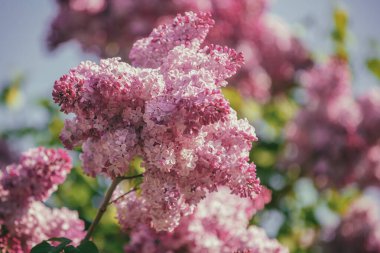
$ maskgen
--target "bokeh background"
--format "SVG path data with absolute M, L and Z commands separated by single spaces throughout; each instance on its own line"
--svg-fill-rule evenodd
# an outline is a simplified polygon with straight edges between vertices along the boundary
M 63 116 L 51 102 L 51 92 L 55 80 L 83 60 L 97 60 L 98 57 L 90 53 L 84 53 L 76 41 L 69 41 L 53 52 L 47 51 L 46 40 L 50 24 L 58 10 L 58 5 L 52 0 L 26 1 L 2 0 L 0 4 L 0 28 L 1 32 L 0 47 L 0 90 L 1 94 L 0 117 L 0 139 L 6 139 L 9 147 L 17 158 L 17 153 L 37 145 L 60 146 L 58 136 L 63 124 L 62 120 Z M 328 237 L 328 231 L 321 237 L 323 227 L 338 224 L 341 216 L 356 197 L 361 194 L 358 189 L 348 187 L 341 191 L 329 190 L 319 191 L 310 178 L 304 177 L 297 172 L 279 170 L 277 166 L 283 146 L 281 136 L 284 125 L 294 114 L 297 108 L 292 101 L 282 100 L 262 108 L 253 101 L 247 102 L 235 93 L 227 90 L 226 95 L 240 115 L 249 118 L 257 129 L 262 142 L 256 145 L 251 154 L 258 168 L 258 173 L 263 183 L 273 191 L 273 200 L 264 211 L 252 219 L 252 224 L 258 224 L 266 229 L 269 236 L 276 237 L 289 248 L 291 252 L 323 252 L 324 236 Z M 272 1 L 270 12 L 280 17 L 305 44 L 310 50 L 315 60 L 322 60 L 334 53 L 334 42 L 331 35 L 334 28 L 334 13 L 338 8 L 349 15 L 348 36 L 346 42 L 353 78 L 353 88 L 355 95 L 359 95 L 380 84 L 379 80 L 368 68 L 367 60 L 380 57 L 380 16 L 378 12 L 380 5 L 378 0 L 319 1 L 305 0 L 278 0 Z M 65 182 L 47 203 L 52 206 L 65 206 L 79 211 L 81 218 L 89 224 L 96 212 L 109 181 L 100 177 L 96 179 L 84 176 L 77 159 L 76 168 Z M 114 219 L 115 211 L 109 211 L 102 221 L 100 229 L 96 231 L 94 240 L 102 252 L 119 252 L 123 244 L 128 240 L 128 236 L 121 233 Z M 376 201 L 380 195 L 376 188 L 369 187 L 363 193 L 369 195 Z M 77 152 L 72 152 L 73 157 L 77 158 Z

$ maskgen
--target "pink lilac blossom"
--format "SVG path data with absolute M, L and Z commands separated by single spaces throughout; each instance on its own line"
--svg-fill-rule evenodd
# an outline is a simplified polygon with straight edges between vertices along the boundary
M 380 178 L 380 135 L 379 131 L 380 127 L 380 89 L 373 89 L 363 95 L 358 99 L 358 103 L 361 110 L 362 120 L 358 128 L 358 131 L 365 141 L 367 145 L 367 149 L 366 149 L 360 164 L 360 169 L 357 173 L 359 178 L 362 178 L 359 181 L 361 185 L 372 185 L 379 186 Z
M 329 186 L 340 187 L 355 183 L 362 187 L 370 185 L 380 185 L 379 161 L 378 157 L 380 145 L 380 139 L 376 136 L 377 132 L 372 130 L 380 128 L 380 122 L 377 118 L 376 110 L 380 110 L 380 104 L 375 95 L 370 96 L 366 95 L 359 100 L 354 98 L 351 88 L 349 69 L 344 61 L 333 58 L 327 64 L 318 66 L 304 74 L 301 78 L 305 88 L 308 102 L 300 111 L 294 120 L 288 126 L 286 130 L 286 137 L 288 141 L 288 149 L 287 164 L 298 164 L 304 173 L 315 178 L 317 184 L 321 187 Z
M 13 240 L 5 243 L 4 248 L 8 248 L 9 253 L 19 252 L 18 248 L 21 247 L 23 251 L 20 252 L 29 252 L 32 247 L 44 240 L 55 237 L 65 237 L 73 240 L 73 244 L 78 245 L 85 235 L 84 228 L 84 222 L 79 219 L 77 212 L 69 210 L 65 208 L 60 208 L 50 209 L 40 202 L 37 201 L 32 203 L 25 214 L 16 220 L 5 220 L 5 226 L 9 229 L 8 233 L 4 236 L 5 240 Z M 21 244 L 13 242 L 21 242 Z M 0 245 L 0 251 L 1 249 L 1 243 Z
M 199 253 L 206 252 L 244 252 L 267 253 L 276 253 L 289 252 L 286 248 L 282 246 L 275 240 L 269 239 L 262 229 L 254 226 L 247 228 L 250 218 L 268 202 L 270 201 L 270 191 L 266 190 L 254 200 L 238 198 L 230 193 L 228 188 L 222 187 L 216 192 L 211 193 L 203 200 L 199 204 L 193 214 L 182 219 L 179 226 L 173 232 L 156 232 L 148 226 L 142 223 L 132 228 L 125 218 L 124 220 L 124 215 L 137 211 L 129 208 L 131 207 L 125 204 L 125 199 L 117 204 L 120 223 L 125 230 L 130 231 L 131 239 L 130 243 L 125 247 L 125 252 L 132 253 L 136 252 L 145 253 L 184 252 L 195 252 Z M 128 196 L 127 200 L 130 198 L 135 207 L 144 203 L 137 204 L 134 196 Z
M 123 176 L 127 173 L 131 159 L 137 156 L 143 157 L 145 171 L 142 186 L 142 196 L 147 202 L 147 208 L 154 227 L 159 230 L 171 230 L 177 225 L 181 216 L 189 214 L 208 191 L 214 191 L 220 185 L 227 185 L 232 192 L 243 197 L 255 197 L 260 191 L 261 187 L 256 176 L 255 165 L 248 162 L 252 142 L 257 140 L 254 129 L 245 119 L 238 120 L 236 114 L 221 93 L 220 87 L 227 85 L 225 79 L 232 76 L 243 62 L 242 55 L 229 48 L 213 45 L 201 48 L 200 46 L 214 22 L 209 14 L 188 12 L 183 15 L 178 15 L 171 24 L 159 26 L 146 38 L 137 41 L 131 51 L 132 67 L 116 58 L 101 60 L 100 65 L 90 62 L 84 62 L 56 81 L 53 93 L 54 99 L 65 113 L 75 113 L 75 118 L 66 121 L 60 138 L 68 149 L 82 144 L 83 150 L 82 159 L 85 172 L 93 176 L 103 173 L 111 177 Z
M 377 89 L 373 89 L 359 98 L 358 101 L 363 117 L 363 119 L 359 128 L 360 133 L 363 135 L 367 142 L 371 144 L 376 144 L 380 139 L 380 133 L 379 129 L 380 125 L 380 90 L 378 87 Z
M 289 161 L 299 164 L 306 174 L 311 174 L 321 186 L 331 185 L 340 187 L 346 185 L 355 181 L 354 172 L 360 161 L 362 150 L 365 146 L 363 141 L 356 131 L 361 119 L 360 109 L 352 96 L 348 66 L 343 62 L 337 59 L 332 59 L 325 65 L 319 66 L 304 74 L 303 81 L 308 98 L 308 102 L 303 109 L 299 112 L 294 121 L 291 122 L 286 131 L 286 137 L 289 142 L 290 154 Z
M 50 149 L 39 147 L 28 151 L 22 154 L 17 164 L 12 164 L 0 169 L 0 224 L 11 217 L 15 217 L 26 208 L 33 201 L 42 201 L 47 199 L 50 194 L 56 190 L 58 184 L 62 183 L 71 169 L 71 160 L 67 153 L 60 149 Z
M 324 252 L 333 253 L 337 252 L 354 253 L 360 252 L 361 253 L 376 253 L 380 252 L 380 211 L 377 204 L 372 199 L 365 197 L 363 197 L 355 201 L 348 211 L 335 231 L 332 240 L 325 244 Z
M 24 253 L 25 251 L 24 252 L 23 246 L 21 240 L 15 237 L 8 234 L 1 234 L 6 232 L 1 232 L 0 237 L 0 248 L 1 252 L 10 253 Z
M 188 0 L 146 0 L 140 1 L 122 0 L 58 0 L 59 12 L 52 23 L 49 35 L 48 42 L 50 49 L 55 49 L 61 44 L 72 39 L 78 41 L 84 50 L 93 52 L 102 57 L 120 56 L 123 60 L 127 60 L 128 53 L 136 40 L 148 35 L 152 27 L 167 22 L 178 13 L 187 11 L 204 12 L 210 12 L 216 20 L 215 28 L 211 31 L 206 39 L 207 44 L 222 44 L 242 51 L 246 60 L 246 64 L 232 80 L 231 84 L 237 87 L 244 95 L 255 98 L 263 102 L 268 100 L 272 95 L 281 94 L 289 88 L 294 85 L 294 77 L 296 72 L 311 65 L 309 53 L 302 44 L 292 33 L 282 20 L 268 14 L 268 0 L 204 0 L 200 1 Z
M 18 164 L 12 164 L 0 169 L 0 252 L 18 253 L 30 251 L 31 247 L 43 240 L 53 237 L 70 237 L 76 244 L 83 237 L 84 223 L 78 217 L 77 213 L 68 210 L 64 208 L 60 209 L 50 209 L 44 206 L 40 201 L 45 200 L 56 189 L 57 185 L 63 182 L 71 167 L 71 160 L 67 153 L 60 149 L 50 149 L 39 147 L 28 151 L 22 154 Z

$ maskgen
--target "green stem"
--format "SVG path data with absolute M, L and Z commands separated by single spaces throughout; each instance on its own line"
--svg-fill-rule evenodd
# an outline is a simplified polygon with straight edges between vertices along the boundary
M 107 191 L 107 192 L 101 205 L 101 206 L 98 211 L 94 220 L 91 224 L 84 239 L 83 238 L 83 242 L 89 240 L 95 228 L 101 219 L 103 215 L 107 209 L 108 204 L 113 194 L 113 193 L 117 186 L 124 178 L 120 177 L 116 177 L 112 182 L 112 183 Z

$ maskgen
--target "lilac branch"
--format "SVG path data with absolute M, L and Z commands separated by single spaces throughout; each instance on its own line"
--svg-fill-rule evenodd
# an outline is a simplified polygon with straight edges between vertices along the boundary
M 135 191 L 138 189 L 134 187 L 135 188 L 133 188 L 121 195 L 116 198 L 108 203 L 108 205 L 110 205 L 117 202 L 119 200 L 130 193 Z
M 107 191 L 107 192 L 101 205 L 101 206 L 98 211 L 94 220 L 91 224 L 83 241 L 88 241 L 90 238 L 95 228 L 101 219 L 103 215 L 107 209 L 108 204 L 113 194 L 113 193 L 117 186 L 123 179 L 119 177 L 116 177 L 112 182 L 112 183 Z
M 94 220 L 91 224 L 83 241 L 88 241 L 90 238 L 95 228 L 100 221 L 103 215 L 107 209 L 108 205 L 115 202 L 116 201 L 120 198 L 129 193 L 136 190 L 135 188 L 132 189 L 126 193 L 121 196 L 110 202 L 110 200 L 112 196 L 114 191 L 119 183 L 124 180 L 128 180 L 143 177 L 143 173 L 138 175 L 130 176 L 116 177 L 112 182 L 108 190 L 107 191 L 103 201 L 98 211 Z
M 144 176 L 143 174 L 137 174 L 139 175 L 127 176 L 119 177 L 123 180 L 128 180 L 138 178 L 140 178 Z

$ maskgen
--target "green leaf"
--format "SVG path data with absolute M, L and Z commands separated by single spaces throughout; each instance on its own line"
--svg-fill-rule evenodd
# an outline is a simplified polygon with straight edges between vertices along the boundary
M 57 241 L 55 242 L 65 243 L 66 245 L 70 243 L 71 242 L 73 241 L 69 239 L 64 237 L 54 237 L 47 240 L 50 241 Z
M 18 75 L 12 80 L 6 84 L 4 89 L 0 90 L 0 103 L 2 103 L 10 107 L 16 106 L 20 99 L 21 95 L 21 88 L 24 78 L 22 75 Z
M 47 253 L 54 249 L 54 247 L 50 245 L 47 241 L 44 241 L 40 243 L 35 246 L 31 249 L 31 253 Z
M 81 253 L 81 251 L 74 247 L 75 246 L 70 245 L 65 248 L 64 249 L 64 253 Z
M 332 38 L 335 44 L 335 47 L 336 55 L 342 59 L 347 60 L 348 58 L 348 53 L 346 45 L 347 40 L 348 28 L 349 17 L 347 11 L 342 8 L 337 7 L 334 11 L 333 15 L 334 23 L 334 29 L 332 32 Z
M 333 33 L 333 35 L 334 39 L 340 42 L 344 42 L 346 38 L 348 23 L 348 12 L 341 8 L 338 8 L 334 10 L 334 19 L 335 29 Z
M 42 98 L 37 101 L 37 105 L 38 105 L 45 109 L 49 112 L 50 115 L 57 115 L 59 113 L 59 109 L 56 105 L 52 103 L 50 99 Z
M 367 68 L 379 79 L 380 79 L 380 60 L 375 58 L 370 58 L 372 59 L 368 59 L 366 63 L 367 64 Z
M 60 244 L 50 251 L 48 252 L 51 253 L 58 253 L 62 252 L 62 251 L 67 245 L 71 243 L 71 240 L 67 238 L 62 237 L 60 238 L 50 238 L 49 241 L 55 241 L 60 242 Z
M 82 243 L 76 248 L 79 249 L 81 253 L 99 253 L 99 252 L 96 245 L 92 242 L 90 241 L 86 241 Z
M 48 128 L 51 134 L 54 139 L 59 139 L 59 136 L 64 125 L 64 124 L 63 120 L 56 116 L 53 116 L 51 119 L 50 124 L 49 122 Z

